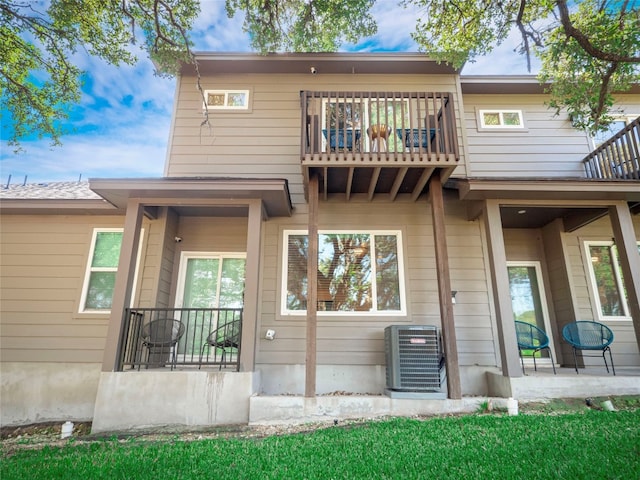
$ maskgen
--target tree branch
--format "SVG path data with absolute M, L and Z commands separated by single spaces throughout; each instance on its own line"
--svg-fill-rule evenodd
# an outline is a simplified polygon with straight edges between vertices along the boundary
M 568 6 L 566 0 L 556 0 L 556 4 L 558 8 L 560 16 L 560 20 L 566 35 L 574 39 L 584 51 L 594 58 L 605 61 L 612 62 L 640 63 L 640 57 L 634 56 L 621 55 L 616 53 L 608 52 L 594 46 L 586 35 L 581 31 L 575 28 L 570 18 Z

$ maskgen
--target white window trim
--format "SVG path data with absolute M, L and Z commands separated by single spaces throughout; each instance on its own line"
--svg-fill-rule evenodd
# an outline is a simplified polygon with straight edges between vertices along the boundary
M 124 228 L 94 228 L 93 230 L 90 249 L 88 254 L 85 274 L 82 289 L 78 312 L 82 314 L 98 314 L 109 315 L 112 310 L 94 309 L 85 309 L 86 298 L 88 291 L 90 278 L 92 271 L 112 271 L 117 272 L 117 268 L 100 268 L 92 269 L 92 262 L 98 233 L 109 232 L 124 232 Z M 144 236 L 144 229 L 141 230 L 140 240 L 134 275 L 134 281 L 132 287 L 132 292 L 136 292 L 138 275 L 142 253 L 143 240 Z M 131 305 L 133 305 L 135 295 L 131 295 Z
M 374 311 L 318 311 L 317 315 L 336 317 L 357 317 L 374 316 L 378 317 L 401 316 L 406 316 L 407 306 L 404 271 L 404 257 L 402 235 L 401 230 L 362 230 L 326 229 L 318 231 L 318 235 L 323 234 L 368 234 L 372 236 L 379 235 L 395 235 L 397 239 L 398 269 L 398 273 L 400 304 L 400 310 Z M 282 316 L 303 316 L 307 314 L 307 310 L 291 310 L 287 309 L 287 303 L 288 257 L 288 235 L 308 235 L 308 230 L 283 230 L 283 245 L 281 285 L 280 300 L 281 305 L 280 312 Z M 372 297 L 376 299 L 376 282 L 372 281 Z M 375 246 L 372 247 L 372 258 L 375 254 Z
M 224 105 L 218 106 L 205 104 L 202 109 L 206 108 L 210 110 L 241 111 L 245 112 L 250 110 L 251 94 L 250 89 L 209 89 L 204 91 L 204 97 L 206 102 L 210 93 L 217 94 L 224 94 Z M 234 106 L 228 105 L 229 94 L 233 93 L 241 93 L 245 94 L 246 102 L 244 105 L 238 106 Z
M 589 274 L 588 283 L 593 301 L 594 317 L 600 321 L 631 321 L 632 319 L 630 315 L 626 296 L 622 292 L 624 292 L 624 288 L 622 276 L 618 266 L 618 261 L 613 261 L 613 266 L 615 278 L 619 292 L 621 292 L 621 300 L 623 310 L 626 315 L 620 316 L 607 316 L 603 315 L 598 290 L 597 281 L 591 258 L 590 246 L 614 246 L 614 241 L 603 241 L 585 240 L 583 243 L 584 253 Z M 618 257 L 617 249 L 614 256 Z
M 478 123 L 480 129 L 493 130 L 523 130 L 525 129 L 523 113 L 522 110 L 502 109 L 478 109 Z M 499 125 L 486 125 L 484 121 L 484 113 L 496 113 L 499 115 L 500 123 Z M 514 113 L 518 114 L 519 121 L 519 125 L 506 125 L 504 122 L 504 113 Z

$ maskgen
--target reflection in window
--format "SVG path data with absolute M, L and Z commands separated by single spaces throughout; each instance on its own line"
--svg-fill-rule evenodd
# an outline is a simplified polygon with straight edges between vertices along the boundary
M 591 269 L 591 280 L 597 294 L 601 317 L 623 317 L 629 315 L 622 271 L 616 246 L 609 242 L 592 242 L 587 244 L 590 257 Z M 640 244 L 638 248 L 640 254 Z
M 249 90 L 206 90 L 205 92 L 206 104 L 208 108 L 213 109 L 240 110 L 247 110 L 249 107 Z
M 343 233 L 320 233 L 319 238 L 317 283 L 318 281 L 318 310 L 338 312 L 399 312 L 402 308 L 398 242 L 399 234 Z M 287 256 L 287 286 L 285 310 L 300 312 L 306 310 L 307 300 L 307 265 L 308 235 L 290 233 L 286 236 Z
M 112 300 L 122 240 L 122 231 L 96 230 L 94 233 L 93 249 L 89 269 L 82 310 L 110 310 L 112 304 Z
M 524 126 L 522 115 L 522 111 L 518 110 L 480 110 L 479 114 L 480 116 L 480 124 L 481 128 L 523 128 Z

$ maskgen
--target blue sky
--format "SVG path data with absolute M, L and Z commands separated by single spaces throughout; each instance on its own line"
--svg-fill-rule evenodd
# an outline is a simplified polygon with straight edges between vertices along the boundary
M 6 184 L 10 174 L 12 184 L 23 182 L 26 175 L 28 183 L 52 181 L 75 181 L 79 179 L 99 178 L 159 177 L 163 175 L 175 85 L 175 80 L 155 77 L 152 63 L 140 52 L 140 63 L 133 66 L 110 66 L 83 53 L 78 53 L 74 60 L 87 74 L 81 103 L 73 108 L 68 128 L 74 130 L 62 138 L 63 146 L 51 147 L 48 139 L 22 141 L 23 152 L 15 154 L 3 138 L 0 147 L 0 184 Z M 224 0 L 201 0 L 201 13 L 194 25 L 193 37 L 196 51 L 217 51 L 250 52 L 248 37 L 242 30 L 242 17 L 227 18 Z M 415 25 L 416 11 L 399 8 L 397 0 L 379 0 L 373 12 L 378 22 L 378 34 L 355 45 L 345 45 L 342 49 L 352 51 L 417 51 L 417 47 L 409 36 Z M 487 74 L 527 74 L 525 58 L 512 52 L 519 42 L 516 34 L 491 54 L 465 66 L 462 73 L 466 75 Z

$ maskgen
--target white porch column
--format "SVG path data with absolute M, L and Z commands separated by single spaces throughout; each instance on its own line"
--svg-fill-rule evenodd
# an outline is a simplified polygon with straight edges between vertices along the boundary
M 121 349 L 119 343 L 121 334 L 124 309 L 130 306 L 135 273 L 144 207 L 138 199 L 128 199 L 122 242 L 115 282 L 109 323 L 103 357 L 102 372 L 116 371 Z
M 500 206 L 497 200 L 486 200 L 483 217 L 485 225 L 488 244 L 489 261 L 492 277 L 494 301 L 496 309 L 497 325 L 503 376 L 510 377 L 519 377 L 523 375 L 519 359 L 515 329 L 514 316 L 511 301 L 506 255 L 500 210 Z

